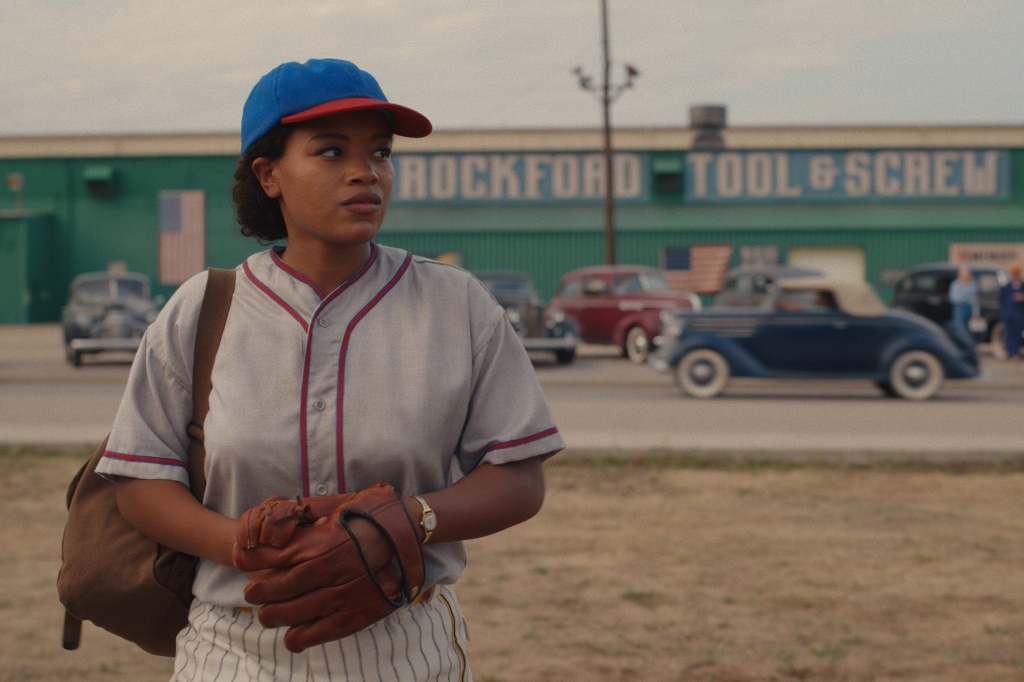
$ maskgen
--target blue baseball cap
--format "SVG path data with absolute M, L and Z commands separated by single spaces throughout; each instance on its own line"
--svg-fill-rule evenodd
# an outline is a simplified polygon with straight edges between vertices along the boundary
M 415 138 L 428 136 L 432 130 L 432 125 L 426 117 L 412 109 L 388 102 L 375 78 L 349 61 L 334 59 L 311 59 L 304 63 L 290 62 L 282 64 L 263 76 L 252 89 L 243 108 L 241 132 L 243 154 L 260 138 L 277 125 L 309 120 L 345 111 L 379 110 L 389 118 L 394 134 Z

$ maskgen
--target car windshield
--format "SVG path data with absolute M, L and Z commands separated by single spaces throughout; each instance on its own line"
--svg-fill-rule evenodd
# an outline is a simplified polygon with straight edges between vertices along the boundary
M 98 279 L 89 279 L 75 284 L 75 296 L 80 299 L 89 300 L 109 299 L 115 297 L 146 298 L 147 294 L 145 282 L 139 279 L 129 278 L 102 278 Z
M 85 299 L 106 299 L 111 297 L 111 283 L 109 279 L 100 279 L 96 280 L 88 280 L 78 283 L 75 288 L 76 296 Z
M 521 295 L 526 296 L 530 295 L 532 291 L 532 287 L 529 281 L 518 279 L 506 279 L 484 278 L 481 281 L 490 292 L 496 297 L 504 295 Z
M 130 279 L 117 279 L 117 292 L 119 296 L 128 297 L 134 297 L 145 298 L 145 284 L 140 280 Z
M 640 277 L 644 291 L 657 292 L 670 292 L 672 290 L 668 282 L 662 274 L 658 273 L 643 273 Z

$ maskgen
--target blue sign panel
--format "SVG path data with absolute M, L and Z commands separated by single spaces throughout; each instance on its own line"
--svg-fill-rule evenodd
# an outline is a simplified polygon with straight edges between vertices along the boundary
M 818 202 L 891 202 L 920 201 L 945 202 L 1005 201 L 1009 199 L 1009 154 L 1007 150 L 862 150 L 858 151 L 729 151 L 688 153 L 684 200 L 690 203 Z
M 522 153 L 394 154 L 396 178 L 391 204 L 429 203 L 434 204 L 514 204 L 601 203 L 605 194 L 605 166 L 603 153 Z M 620 151 L 613 155 L 613 183 L 616 200 L 625 203 L 640 203 L 649 201 L 648 154 Z

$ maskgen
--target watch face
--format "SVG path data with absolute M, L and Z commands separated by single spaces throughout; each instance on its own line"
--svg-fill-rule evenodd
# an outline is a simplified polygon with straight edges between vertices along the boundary
M 437 520 L 435 514 L 427 514 L 423 520 L 423 526 L 426 531 L 430 532 L 436 529 L 437 524 Z

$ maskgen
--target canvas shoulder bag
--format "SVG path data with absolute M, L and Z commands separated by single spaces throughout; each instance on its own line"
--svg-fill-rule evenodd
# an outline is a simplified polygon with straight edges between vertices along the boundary
M 62 539 L 62 562 L 57 582 L 59 599 L 65 608 L 63 648 L 76 649 L 80 641 L 82 621 L 87 620 L 155 655 L 174 656 L 176 634 L 186 626 L 198 558 L 166 548 L 144 536 L 121 516 L 116 502 L 116 485 L 95 472 L 108 443 L 106 438 L 70 483 L 66 499 L 69 514 Z M 235 271 L 211 268 L 199 315 L 193 367 L 193 417 L 186 430 L 190 439 L 188 469 L 191 493 L 201 502 L 205 489 L 203 423 L 208 412 L 212 370 L 231 303 L 235 284 Z

